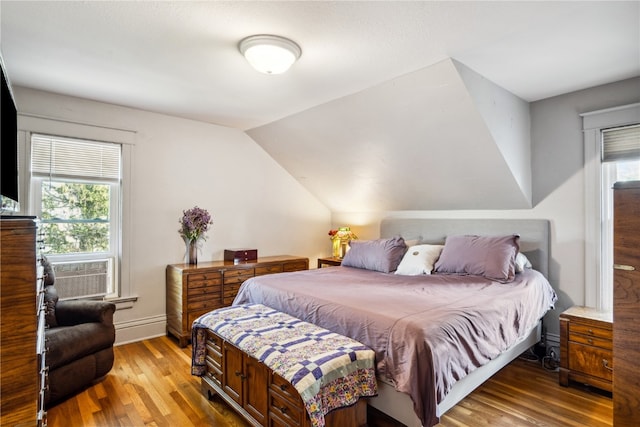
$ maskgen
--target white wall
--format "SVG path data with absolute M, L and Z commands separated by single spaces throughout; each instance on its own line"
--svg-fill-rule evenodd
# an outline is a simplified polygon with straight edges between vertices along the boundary
M 182 211 L 196 205 L 209 210 L 215 221 L 199 256 L 200 260 L 222 259 L 224 248 L 245 247 L 257 248 L 260 256 L 287 254 L 309 257 L 313 267 L 317 257 L 329 253 L 328 241 L 323 238 L 330 227 L 330 211 L 295 180 L 242 131 L 194 121 L 18 87 L 15 91 L 19 113 L 54 118 L 66 121 L 135 131 L 131 172 L 131 238 L 130 276 L 133 293 L 139 298 L 132 308 L 117 311 L 115 317 L 118 344 L 165 333 L 165 265 L 183 262 L 184 244 L 177 232 Z
M 560 296 L 555 309 L 546 316 L 545 324 L 552 339 L 559 334 L 558 315 L 569 306 L 585 304 L 584 271 L 585 221 L 584 208 L 584 158 L 581 113 L 640 101 L 640 77 L 547 99 L 531 103 L 531 141 L 534 205 L 533 209 L 509 210 L 404 211 L 367 213 L 332 213 L 332 226 L 350 225 L 360 238 L 377 238 L 379 234 L 379 221 L 386 216 L 404 217 L 455 218 L 541 218 L 551 220 L 551 256 L 549 280 Z
M 453 62 L 470 94 L 474 100 L 475 106 L 483 118 L 485 123 L 521 190 L 523 197 L 527 202 L 526 207 L 531 207 L 531 151 L 529 103 L 516 96 L 457 61 Z

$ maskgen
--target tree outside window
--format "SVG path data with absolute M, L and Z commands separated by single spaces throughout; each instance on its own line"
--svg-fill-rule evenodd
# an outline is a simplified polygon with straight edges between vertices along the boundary
M 62 254 L 110 252 L 110 184 L 46 181 L 42 181 L 42 212 L 41 216 L 42 226 L 45 238 L 45 253 Z

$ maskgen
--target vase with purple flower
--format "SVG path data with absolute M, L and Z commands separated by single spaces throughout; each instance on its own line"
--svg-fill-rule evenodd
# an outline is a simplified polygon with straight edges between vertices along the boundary
M 213 224 L 211 216 L 207 210 L 195 206 L 194 208 L 184 211 L 182 217 L 179 221 L 182 227 L 178 230 L 186 245 L 186 252 L 185 256 L 187 264 L 197 265 L 198 251 L 202 241 L 206 239 L 205 233 L 208 231 L 210 225 Z

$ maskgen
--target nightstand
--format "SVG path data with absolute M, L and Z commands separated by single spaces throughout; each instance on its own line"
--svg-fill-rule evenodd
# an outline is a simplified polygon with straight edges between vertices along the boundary
M 327 257 L 323 258 L 318 258 L 317 263 L 317 268 L 322 268 L 322 266 L 340 266 L 342 261 L 342 259 L 337 257 Z
M 613 361 L 612 340 L 612 312 L 579 306 L 575 306 L 563 312 L 560 316 L 560 358 L 559 381 L 560 385 L 567 386 L 571 380 L 594 386 L 612 392 Z

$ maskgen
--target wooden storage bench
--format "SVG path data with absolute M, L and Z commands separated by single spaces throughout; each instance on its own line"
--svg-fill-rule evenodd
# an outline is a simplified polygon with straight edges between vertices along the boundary
M 194 322 L 192 373 L 201 376 L 201 392 L 210 399 L 216 393 L 253 426 L 276 427 L 316 427 L 323 422 L 330 427 L 360 427 L 366 425 L 366 400 L 360 397 L 374 396 L 377 392 L 374 371 L 374 352 L 357 342 L 261 305 L 254 304 L 215 310 Z M 343 401 L 330 391 L 337 383 L 349 388 L 353 398 Z M 351 372 L 348 376 L 335 378 L 337 368 L 342 372 Z

